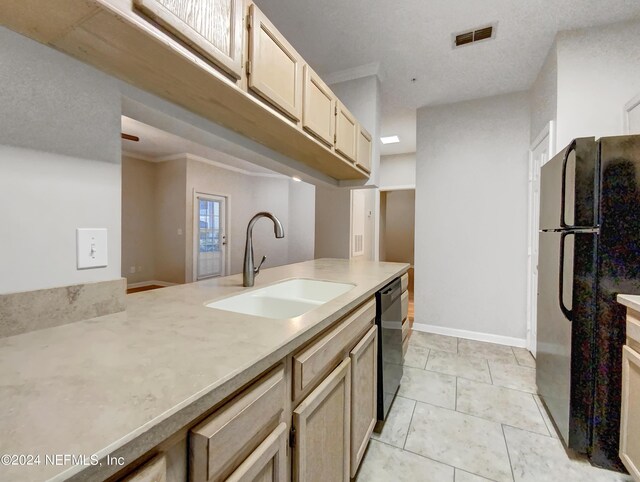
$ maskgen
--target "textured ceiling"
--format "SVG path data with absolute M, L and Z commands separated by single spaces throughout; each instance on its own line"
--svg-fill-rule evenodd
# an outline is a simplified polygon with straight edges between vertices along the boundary
M 139 142 L 122 139 L 122 149 L 125 154 L 131 154 L 148 161 L 158 162 L 167 157 L 187 153 L 224 164 L 239 169 L 253 173 L 275 175 L 275 172 L 252 163 L 191 141 L 122 115 L 122 132 L 139 137 Z
M 367 64 L 380 63 L 384 115 L 407 119 L 410 111 L 422 106 L 454 102 L 528 89 L 534 81 L 558 31 L 594 26 L 640 17 L 640 0 L 400 0 L 393 2 L 384 0 L 254 0 L 268 17 L 319 74 L 324 76 Z M 456 49 L 452 49 L 452 34 L 494 22 L 498 23 L 496 39 Z M 392 128 L 393 122 L 389 121 L 385 123 Z

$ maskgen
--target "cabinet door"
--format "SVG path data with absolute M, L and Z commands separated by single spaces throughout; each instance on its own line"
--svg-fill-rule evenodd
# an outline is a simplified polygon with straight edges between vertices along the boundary
M 253 3 L 250 8 L 250 20 L 248 82 L 249 88 L 255 92 L 285 114 L 297 121 L 301 119 L 302 111 L 302 73 L 303 61 L 300 56 L 257 7 Z
M 293 419 L 295 433 L 293 481 L 300 482 L 349 481 L 350 447 L 350 417 L 351 361 L 347 358 L 294 410 Z
M 358 135 L 357 152 L 357 165 L 369 173 L 371 170 L 372 141 L 371 135 L 364 129 L 360 126 Z
M 158 456 L 140 467 L 133 473 L 119 480 L 122 482 L 166 482 L 166 460 L 164 456 Z
M 243 0 L 134 0 L 135 7 L 154 20 L 226 72 L 237 79 L 241 78 L 242 64 L 243 36 Z
M 362 459 L 377 420 L 377 327 L 374 325 L 350 353 L 351 365 L 351 449 L 350 457 L 351 477 L 355 477 L 359 465 Z
M 629 472 L 636 480 L 640 480 L 640 359 L 640 354 L 628 346 L 623 346 L 622 403 L 621 429 L 620 440 L 620 457 Z
M 346 108 L 343 104 L 338 101 L 337 103 L 336 116 L 336 128 L 335 149 L 348 159 L 355 162 L 356 160 L 358 126 L 354 117 Z
M 287 424 L 282 422 L 233 473 L 226 480 L 226 482 L 285 482 L 287 473 L 286 453 L 287 449 Z
M 330 146 L 333 144 L 335 131 L 335 106 L 336 98 L 333 93 L 313 70 L 308 65 L 304 65 L 304 91 L 303 114 L 303 128 Z

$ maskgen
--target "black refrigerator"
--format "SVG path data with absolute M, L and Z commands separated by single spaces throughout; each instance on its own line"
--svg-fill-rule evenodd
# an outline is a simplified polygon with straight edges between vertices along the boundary
M 542 167 L 541 181 L 537 319 L 537 381 L 538 391 L 566 446 L 577 452 L 587 454 L 592 464 L 609 469 L 624 470 L 618 456 L 621 401 L 622 346 L 625 342 L 625 308 L 615 301 L 618 293 L 640 294 L 640 136 L 575 139 L 568 147 Z

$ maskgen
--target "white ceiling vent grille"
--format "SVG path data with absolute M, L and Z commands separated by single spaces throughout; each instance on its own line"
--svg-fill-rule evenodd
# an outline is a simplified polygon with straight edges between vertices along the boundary
M 477 28 L 473 30 L 452 34 L 453 46 L 455 48 L 472 44 L 481 41 L 495 38 L 496 28 L 497 24 L 493 24 Z

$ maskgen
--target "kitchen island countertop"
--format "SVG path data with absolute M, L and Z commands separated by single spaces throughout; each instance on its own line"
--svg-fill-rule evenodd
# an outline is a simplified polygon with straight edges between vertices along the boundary
M 105 466 L 106 455 L 122 457 L 127 465 L 184 427 L 356 307 L 389 282 L 407 271 L 409 264 L 329 259 L 320 259 L 263 270 L 256 280 L 255 288 L 242 288 L 242 274 L 128 295 L 126 311 L 65 325 L 0 339 L 0 454 L 40 455 L 40 463 L 29 466 L 0 465 L 0 480 L 33 481 L 78 478 L 99 480 L 116 472 L 121 467 Z M 351 283 L 355 285 L 350 291 L 296 318 L 276 320 L 211 309 L 204 305 L 208 302 L 291 278 L 306 278 Z M 79 465 L 77 460 L 55 464 L 50 456 L 87 456 Z M 103 465 L 91 465 L 99 459 Z

